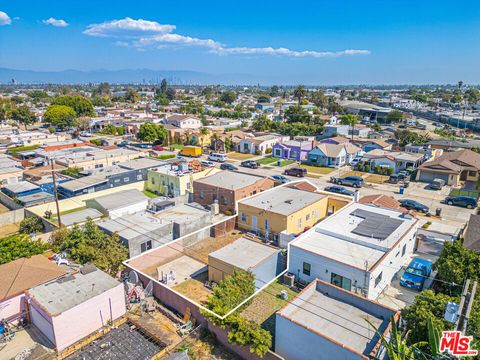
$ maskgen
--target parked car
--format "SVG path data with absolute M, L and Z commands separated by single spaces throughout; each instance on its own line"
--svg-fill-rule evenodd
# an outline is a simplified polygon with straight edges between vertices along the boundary
M 207 167 L 214 167 L 215 165 L 215 163 L 211 161 L 203 160 L 202 159 L 201 164 L 202 166 Z
M 167 150 L 166 148 L 160 145 L 155 145 L 153 148 L 153 150 L 159 151 L 163 151 Z
M 418 202 L 414 200 L 406 199 L 399 199 L 401 200 L 397 200 L 400 202 L 401 206 L 409 210 L 412 210 L 420 212 L 427 214 L 429 211 L 429 207 Z
M 414 258 L 410 263 L 404 272 L 400 279 L 400 285 L 406 287 L 422 291 L 424 287 L 426 279 L 430 276 L 432 269 L 432 263 L 430 260 L 421 258 Z
M 398 183 L 398 182 L 407 180 L 408 178 L 409 177 L 404 175 L 406 174 L 397 173 L 399 174 L 394 174 L 390 175 L 388 182 L 394 184 Z
M 304 168 L 289 168 L 284 171 L 285 176 L 286 175 L 300 177 L 305 177 L 307 172 L 308 171 Z
M 330 180 L 331 182 L 340 185 L 344 185 L 351 186 L 357 188 L 363 187 L 364 183 L 363 178 L 356 176 L 348 176 L 343 178 L 339 178 L 331 177 Z
M 477 201 L 475 198 L 467 196 L 450 196 L 445 199 L 445 203 L 449 205 L 454 205 L 469 208 L 467 209 L 472 209 L 476 207 L 477 207 Z
M 252 160 L 246 160 L 241 162 L 241 166 L 250 168 L 255 169 L 259 168 L 258 167 L 258 163 Z
M 352 191 L 345 188 L 341 186 L 329 186 L 324 188 L 325 191 L 336 193 L 344 195 L 353 196 L 355 193 Z
M 220 165 L 220 169 L 225 170 L 237 171 L 238 169 L 237 167 L 229 163 L 223 163 Z
M 357 157 L 355 158 L 350 161 L 350 165 L 353 167 L 358 165 L 361 159 L 361 157 Z
M 273 175 L 269 177 L 278 183 L 284 184 L 290 182 L 291 180 L 286 177 L 282 175 Z
M 440 190 L 444 187 L 446 183 L 445 180 L 441 179 L 434 179 L 430 185 L 430 188 L 436 190 Z
M 226 154 L 220 153 L 212 153 L 208 155 L 208 160 L 219 162 L 225 162 L 227 158 Z

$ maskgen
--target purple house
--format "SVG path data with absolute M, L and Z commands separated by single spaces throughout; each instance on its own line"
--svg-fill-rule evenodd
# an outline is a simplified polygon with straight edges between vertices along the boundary
M 274 144 L 272 148 L 272 154 L 274 158 L 288 159 L 302 161 L 306 159 L 308 152 L 312 150 L 312 141 L 305 141 L 291 140 L 286 142 Z

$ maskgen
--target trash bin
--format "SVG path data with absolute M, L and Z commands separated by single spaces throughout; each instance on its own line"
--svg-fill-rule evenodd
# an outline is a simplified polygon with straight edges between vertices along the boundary
M 404 181 L 404 188 L 408 188 L 409 186 L 409 181 Z
M 278 161 L 277 159 L 277 166 L 279 166 L 280 168 L 281 162 L 280 158 Z
M 436 216 L 440 217 L 441 215 L 442 209 L 440 208 L 436 208 L 435 213 Z
M 399 189 L 399 194 L 404 194 L 404 188 L 402 185 Z

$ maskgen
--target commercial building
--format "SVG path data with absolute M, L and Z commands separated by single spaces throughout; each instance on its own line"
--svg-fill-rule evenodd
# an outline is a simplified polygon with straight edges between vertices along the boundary
M 334 211 L 328 208 L 329 202 L 328 196 L 317 193 L 286 187 L 278 187 L 241 201 L 238 204 L 238 227 L 266 238 L 273 239 L 281 243 L 288 242 L 293 237 L 311 227 L 321 219 L 328 215 L 329 210 Z
M 214 204 L 218 204 L 221 212 L 233 214 L 236 212 L 236 202 L 244 198 L 274 187 L 274 181 L 271 179 L 237 172 L 227 171 L 222 171 L 212 175 L 193 181 L 194 201 L 202 205 L 207 206 Z
M 390 284 L 393 277 L 401 268 L 409 258 L 414 249 L 416 233 L 418 228 L 418 220 L 407 213 L 391 209 L 357 203 L 351 203 L 298 237 L 289 243 L 289 271 L 301 282 L 307 283 L 319 279 L 359 294 L 370 299 L 376 299 L 385 287 Z
M 126 311 L 124 285 L 107 274 L 91 265 L 84 265 L 77 273 L 69 274 L 62 277 L 37 286 L 27 291 L 26 295 L 29 306 L 29 312 L 31 321 L 54 346 L 57 351 L 59 352 L 124 315 Z
M 383 335 L 388 338 L 390 330 L 389 324 L 391 315 L 396 319 L 398 316 L 394 310 L 345 290 L 332 285 L 320 280 L 315 280 L 301 292 L 301 293 L 283 308 L 276 313 L 275 324 L 275 352 L 287 360 L 310 360 L 315 353 L 315 359 L 322 360 L 340 359 L 345 360 L 365 360 L 373 358 L 384 359 L 385 351 L 375 327 Z

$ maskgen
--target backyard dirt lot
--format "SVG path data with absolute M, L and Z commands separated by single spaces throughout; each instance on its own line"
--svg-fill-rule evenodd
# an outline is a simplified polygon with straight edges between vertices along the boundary
M 190 299 L 194 300 L 198 303 L 205 305 L 212 293 L 212 291 L 206 288 L 205 285 L 206 281 L 208 281 L 208 271 L 200 274 L 171 288 L 177 291 L 184 295 Z
M 213 252 L 231 243 L 241 237 L 243 234 L 239 231 L 232 231 L 232 232 L 224 236 L 214 238 L 210 237 L 204 240 L 202 240 L 184 249 L 184 253 L 190 257 L 191 257 L 206 264 L 208 263 L 208 255 Z

